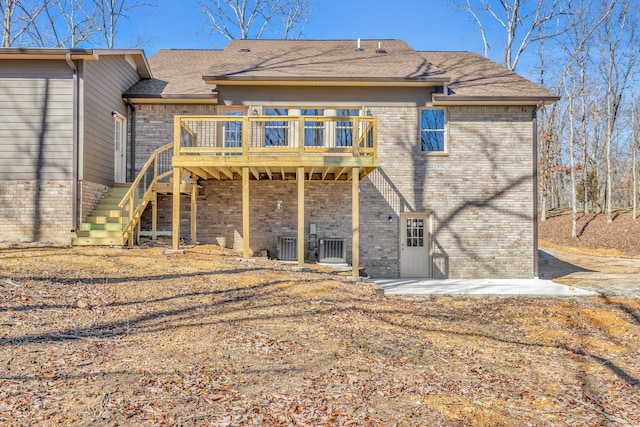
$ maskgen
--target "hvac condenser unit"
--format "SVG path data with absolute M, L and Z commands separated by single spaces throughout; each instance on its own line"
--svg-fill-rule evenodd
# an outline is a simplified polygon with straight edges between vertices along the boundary
M 346 248 L 345 239 L 335 238 L 321 238 L 319 242 L 319 262 L 324 263 L 346 263 Z
M 278 260 L 289 261 L 297 261 L 297 237 L 286 237 L 282 236 L 278 238 L 277 249 L 277 256 Z

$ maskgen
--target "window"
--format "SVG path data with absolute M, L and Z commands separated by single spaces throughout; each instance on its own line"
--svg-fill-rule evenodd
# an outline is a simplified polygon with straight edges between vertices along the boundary
M 236 121 L 224 122 L 224 141 L 225 147 L 242 147 L 242 122 Z M 233 111 L 225 111 L 224 115 L 231 116 L 242 116 L 244 111 L 238 110 Z
M 420 218 L 407 218 L 406 223 L 406 237 L 407 241 L 406 243 L 407 247 L 424 247 L 424 232 L 425 226 L 424 219 Z
M 276 146 L 284 147 L 288 146 L 289 130 L 289 121 L 282 120 L 278 121 L 277 120 L 265 122 L 264 137 L 264 147 L 272 147 Z M 288 112 L 286 108 L 264 108 L 264 115 L 283 116 L 287 116 Z
M 353 121 L 338 121 L 336 124 L 336 147 L 351 147 L 353 142 Z M 341 117 L 352 117 L 360 115 L 360 109 L 336 109 L 336 116 Z
M 307 121 L 305 122 L 304 137 L 304 146 L 324 146 L 324 122 Z M 307 108 L 301 110 L 300 114 L 303 116 L 323 116 L 324 110 L 322 109 Z
M 420 135 L 421 151 L 424 153 L 442 153 L 446 152 L 445 117 L 445 111 L 442 109 L 422 109 L 420 112 Z

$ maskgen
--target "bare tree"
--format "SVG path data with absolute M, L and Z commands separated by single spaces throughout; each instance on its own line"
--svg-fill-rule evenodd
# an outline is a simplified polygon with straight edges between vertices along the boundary
M 632 175 L 633 182 L 632 189 L 632 216 L 635 221 L 637 218 L 638 187 L 637 172 L 637 153 L 638 145 L 640 142 L 640 124 L 638 115 L 640 108 L 640 104 L 636 99 L 634 104 L 631 109 L 631 129 Z
M 625 93 L 629 86 L 631 74 L 637 64 L 639 52 L 638 43 L 640 43 L 636 34 L 636 25 L 635 18 L 632 14 L 632 0 L 620 0 L 618 9 L 607 17 L 600 33 L 599 41 L 601 49 L 601 66 L 602 78 L 606 86 L 605 91 L 606 119 L 605 148 L 606 184 L 605 202 L 608 222 L 612 222 L 612 197 L 613 189 L 611 152 L 613 140 L 615 136 L 617 121 L 620 115 L 622 101 Z
M 75 48 L 80 44 L 89 41 L 92 36 L 96 33 L 97 29 L 95 25 L 96 11 L 95 7 L 91 7 L 91 4 L 82 0 L 49 0 L 48 6 L 43 14 L 44 19 L 40 21 L 39 25 L 33 26 L 32 30 L 33 38 L 39 40 L 39 44 L 43 46 L 58 47 L 66 47 Z
M 16 0 L 0 0 L 0 12 L 2 15 L 2 47 L 25 46 L 30 46 L 35 44 L 30 37 L 30 30 L 36 25 L 36 21 L 39 16 L 46 8 L 48 4 L 48 0 L 38 1 Z
M 485 56 L 488 56 L 490 47 L 486 37 L 486 27 L 492 24 L 499 27 L 504 36 L 503 64 L 510 70 L 515 70 L 522 55 L 531 45 L 544 39 L 551 39 L 565 32 L 567 28 L 562 18 L 567 15 L 571 5 L 571 0 L 535 0 L 535 2 L 520 0 L 473 0 L 466 0 L 465 2 L 457 1 L 457 7 L 471 15 L 480 31 L 483 42 Z M 550 31 L 542 31 L 544 27 L 549 27 Z
M 269 32 L 273 37 L 285 39 L 299 37 L 306 27 L 311 11 L 311 7 L 308 0 L 201 0 L 199 4 L 202 11 L 208 18 L 211 32 L 220 34 L 229 40 L 238 39 L 259 39 Z
M 97 31 L 104 42 L 104 47 L 111 49 L 115 47 L 115 42 L 118 28 L 118 24 L 121 18 L 129 19 L 129 13 L 134 9 L 141 7 L 145 7 L 152 6 L 152 4 L 144 1 L 112 0 L 93 0 L 96 12 L 96 19 Z

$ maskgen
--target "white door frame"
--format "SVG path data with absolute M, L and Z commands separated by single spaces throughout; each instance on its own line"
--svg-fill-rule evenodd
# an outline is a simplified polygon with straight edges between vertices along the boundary
M 432 236 L 433 230 L 433 216 L 431 212 L 403 212 L 400 216 L 400 228 L 399 232 L 400 240 L 400 277 L 432 277 L 432 266 L 433 244 Z
M 113 113 L 114 120 L 114 182 L 121 183 L 127 181 L 126 171 L 127 173 L 127 146 L 126 117 L 119 113 L 115 112 Z

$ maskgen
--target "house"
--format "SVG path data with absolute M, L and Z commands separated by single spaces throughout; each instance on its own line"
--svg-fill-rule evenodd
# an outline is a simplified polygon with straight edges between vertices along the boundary
M 195 242 L 216 242 L 241 250 L 246 258 L 265 251 L 282 259 L 352 263 L 355 276 L 361 267 L 375 277 L 526 278 L 537 275 L 536 236 L 536 109 L 559 99 L 541 87 L 476 54 L 465 52 L 418 52 L 400 40 L 313 41 L 234 40 L 221 50 L 161 50 L 147 62 L 139 51 L 93 52 L 92 67 L 104 62 L 125 61 L 135 81 L 123 86 L 112 85 L 104 99 L 118 99 L 106 109 L 114 112 L 110 128 L 104 127 L 102 143 L 91 147 L 81 118 L 79 128 L 78 180 L 109 186 L 115 181 L 133 181 L 119 200 L 117 216 L 125 216 L 115 238 L 121 244 L 134 242 L 142 228 L 172 233 L 172 248 L 179 249 L 182 237 Z M 84 163 L 99 146 L 105 149 L 100 179 L 87 176 L 96 165 Z M 76 243 L 98 243 L 86 223 L 77 233 Z M 3 192 L 18 185 L 8 171 L 1 175 Z M 24 203 L 23 213 L 51 208 L 41 201 L 39 207 Z M 11 223 L 21 214 L 0 208 L 0 214 Z M 0 238 L 21 238 L 0 225 Z M 79 209 L 74 225 L 84 221 L 88 209 Z M 36 171 L 24 179 L 44 183 Z M 127 158 L 117 160 L 119 142 Z M 45 62 L 55 60 L 44 57 L 24 60 Z M 34 227 L 43 214 L 34 214 Z M 3 137 L 1 145 L 14 145 Z M 79 197 L 79 205 L 91 204 Z M 109 149 L 116 159 L 107 159 Z
M 0 52 L 0 175 L 0 240 L 47 241 L 70 241 L 75 235 L 80 221 L 84 220 L 114 181 L 126 181 L 126 122 L 129 110 L 121 94 L 141 79 L 152 77 L 144 52 L 135 50 L 43 49 L 20 49 L 2 48 Z

